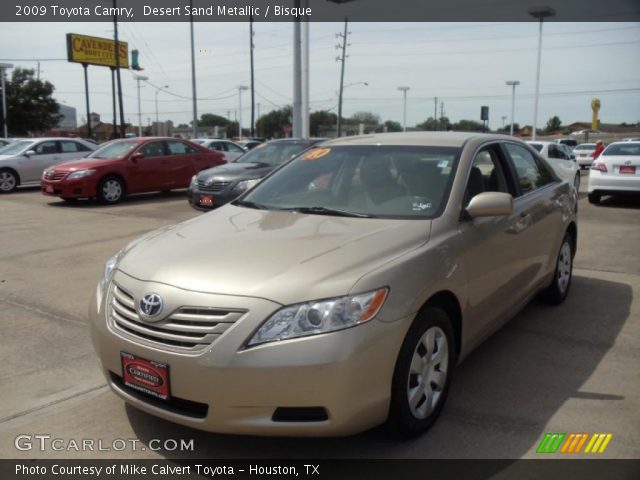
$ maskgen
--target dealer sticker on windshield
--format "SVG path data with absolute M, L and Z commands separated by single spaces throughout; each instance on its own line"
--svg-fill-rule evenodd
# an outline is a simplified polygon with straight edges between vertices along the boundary
M 331 152 L 331 148 L 318 148 L 309 151 L 302 156 L 302 160 L 315 160 L 323 157 L 327 155 Z

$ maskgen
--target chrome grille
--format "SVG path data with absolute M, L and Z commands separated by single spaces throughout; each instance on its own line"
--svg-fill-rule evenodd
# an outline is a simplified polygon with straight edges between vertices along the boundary
M 214 343 L 230 326 L 244 315 L 246 311 L 187 306 L 181 307 L 159 322 L 151 323 L 143 321 L 138 314 L 134 297 L 120 286 L 114 283 L 112 287 L 109 302 L 109 320 L 112 327 L 128 336 L 168 348 L 183 351 L 199 351 Z
M 45 173 L 45 179 L 48 180 L 57 181 L 61 180 L 66 176 L 68 172 L 49 171 Z
M 198 180 L 197 183 L 199 190 L 208 192 L 217 193 L 221 192 L 228 187 L 232 183 L 229 181 L 216 181 L 210 182 L 202 180 Z

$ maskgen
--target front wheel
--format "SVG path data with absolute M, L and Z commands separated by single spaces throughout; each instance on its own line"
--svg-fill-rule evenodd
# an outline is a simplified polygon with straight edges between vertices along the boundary
M 446 399 L 455 362 L 455 347 L 453 329 L 448 314 L 439 307 L 427 307 L 418 316 L 410 328 L 402 345 L 396 364 L 392 385 L 391 405 L 387 425 L 393 433 L 405 437 L 418 435 L 429 429 L 439 416 Z
M 574 252 L 574 245 L 573 238 L 567 233 L 564 238 L 557 258 L 556 267 L 551 284 L 543 291 L 541 296 L 542 300 L 549 304 L 554 305 L 562 303 L 568 295 L 571 284 Z
M 100 202 L 106 204 L 114 204 L 120 202 L 124 196 L 125 192 L 124 182 L 120 178 L 113 176 L 108 176 L 101 180 L 98 187 L 97 197 Z
M 580 169 L 576 174 L 575 178 L 574 179 L 574 185 L 576 189 L 577 192 L 580 192 L 579 191 L 581 179 Z
M 8 169 L 2 169 L 0 172 L 0 193 L 9 193 L 14 191 L 17 187 L 19 182 L 15 173 Z

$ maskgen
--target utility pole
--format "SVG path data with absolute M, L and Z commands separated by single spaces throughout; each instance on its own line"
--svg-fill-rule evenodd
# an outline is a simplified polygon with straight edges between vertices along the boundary
M 434 97 L 434 131 L 437 131 L 438 129 L 437 110 L 437 104 L 438 102 L 437 97 L 438 96 Z
M 120 67 L 120 47 L 118 35 L 118 31 L 117 0 L 113 0 L 114 22 L 114 33 L 116 74 L 118 94 L 118 102 L 120 117 L 120 137 L 125 138 L 126 129 L 125 124 L 123 102 L 122 87 Z
M 337 137 L 341 137 L 342 117 L 343 89 L 344 89 L 344 77 L 346 56 L 346 48 L 348 45 L 347 41 L 349 33 L 348 30 L 348 18 L 345 17 L 344 26 L 344 33 L 336 35 L 337 37 L 342 39 L 342 44 L 338 44 L 336 48 L 342 49 L 341 57 L 337 57 L 336 60 L 341 62 L 341 70 L 339 94 L 338 105 L 338 110 L 336 132 Z
M 192 138 L 198 138 L 198 129 L 197 106 L 196 79 L 195 54 L 194 35 L 193 9 L 192 6 L 193 1 L 190 0 L 190 34 L 191 56 L 191 64 L 192 86 L 192 92 L 193 100 L 192 98 L 193 113 Z
M 406 132 L 406 107 L 407 91 L 411 88 L 407 86 L 401 86 L 397 88 L 398 90 L 403 92 L 403 132 Z
M 447 130 L 447 126 L 446 124 L 442 124 L 444 117 L 444 103 L 445 102 L 441 101 L 440 106 L 440 115 L 441 129 L 443 130 Z
M 254 73 L 254 43 L 253 39 L 254 35 L 253 28 L 253 16 L 251 15 L 249 20 L 250 34 L 250 54 L 251 86 L 250 84 L 251 92 L 251 119 L 250 134 L 252 138 L 255 136 L 254 127 L 255 129 L 255 96 Z
M 138 75 L 134 77 L 137 82 L 137 93 L 138 115 L 138 137 L 142 137 L 142 117 L 141 106 L 140 81 L 147 81 L 149 77 Z

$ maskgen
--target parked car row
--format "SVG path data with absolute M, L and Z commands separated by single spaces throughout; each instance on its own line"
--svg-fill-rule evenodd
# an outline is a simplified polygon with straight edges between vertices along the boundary
M 640 193 L 640 141 L 624 141 L 609 144 L 594 162 L 591 168 L 589 179 L 588 198 L 590 203 L 598 204 L 604 195 L 636 194 Z
M 527 141 L 528 144 L 540 153 L 543 157 L 547 159 L 559 175 L 563 178 L 572 181 L 577 191 L 579 190 L 581 177 L 580 172 L 580 168 L 576 160 L 575 156 L 565 144 L 547 141 Z

